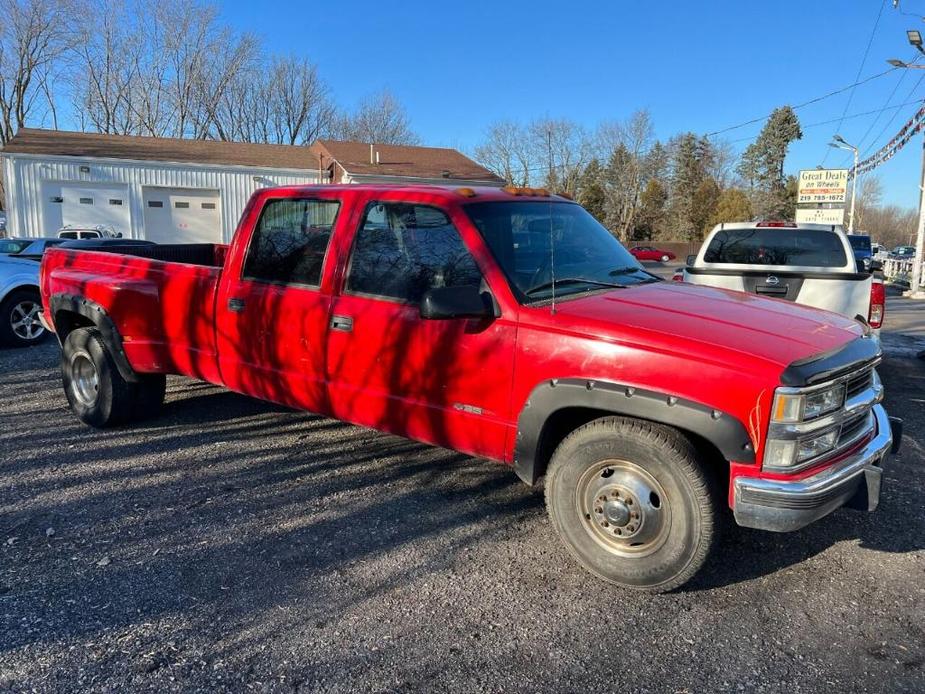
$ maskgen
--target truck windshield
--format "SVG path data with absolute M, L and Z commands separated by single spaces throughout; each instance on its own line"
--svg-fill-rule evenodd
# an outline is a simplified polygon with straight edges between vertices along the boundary
M 712 239 L 704 254 L 704 262 L 711 263 L 788 266 L 801 267 L 844 267 L 847 263 L 844 247 L 838 235 L 832 232 L 805 229 L 767 228 L 720 230 Z
M 563 296 L 603 289 L 616 289 L 660 280 L 646 272 L 626 249 L 601 225 L 578 204 L 559 202 L 512 201 L 475 203 L 465 206 L 467 214 L 480 232 L 521 302 L 548 300 L 552 295 Z

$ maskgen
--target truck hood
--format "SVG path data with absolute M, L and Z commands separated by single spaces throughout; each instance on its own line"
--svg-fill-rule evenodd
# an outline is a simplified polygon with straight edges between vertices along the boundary
M 864 334 L 864 329 L 858 322 L 833 313 L 781 300 L 765 298 L 745 293 L 688 284 L 661 282 L 590 295 L 582 298 L 563 301 L 556 306 L 556 312 L 571 317 L 575 323 L 602 337 L 639 342 L 648 342 L 653 349 L 699 353 L 705 358 L 720 359 L 730 351 L 771 362 L 783 369 L 795 361 L 834 350 Z

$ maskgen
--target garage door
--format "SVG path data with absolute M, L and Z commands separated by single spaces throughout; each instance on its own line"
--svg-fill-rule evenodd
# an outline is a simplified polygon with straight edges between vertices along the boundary
M 46 181 L 43 185 L 43 234 L 52 236 L 64 225 L 88 226 L 107 225 L 126 236 L 130 235 L 130 219 L 127 186 L 98 185 L 82 183 L 78 185 Z
M 145 187 L 143 191 L 144 219 L 144 238 L 159 243 L 222 243 L 220 199 L 218 191 L 192 189 Z

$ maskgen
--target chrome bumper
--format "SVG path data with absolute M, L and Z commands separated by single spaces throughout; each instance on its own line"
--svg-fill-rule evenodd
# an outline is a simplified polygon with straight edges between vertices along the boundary
M 844 505 L 874 511 L 879 503 L 882 466 L 888 453 L 897 451 L 901 432 L 901 422 L 888 417 L 882 405 L 876 404 L 872 409 L 876 418 L 877 433 L 863 448 L 839 463 L 823 470 L 811 477 L 792 481 L 737 477 L 733 486 L 733 508 L 736 521 L 740 526 L 779 532 L 798 530 Z M 894 447 L 894 426 L 897 431 L 897 441 Z

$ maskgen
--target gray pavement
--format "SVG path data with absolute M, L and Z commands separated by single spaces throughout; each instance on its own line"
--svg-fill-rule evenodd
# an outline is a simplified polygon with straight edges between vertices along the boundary
M 0 350 L 0 690 L 52 692 L 75 691 L 481 692 L 606 691 L 922 692 L 925 688 L 925 362 L 889 355 L 881 368 L 890 410 L 907 418 L 903 449 L 886 470 L 882 508 L 872 515 L 843 510 L 796 534 L 778 535 L 731 528 L 705 572 L 686 589 L 658 597 L 603 586 L 572 563 L 547 522 L 540 490 L 527 489 L 507 468 L 304 413 L 294 412 L 185 379 L 170 378 L 165 409 L 156 420 L 103 433 L 80 426 L 66 408 L 56 368 L 57 345 L 50 343 L 31 350 Z

